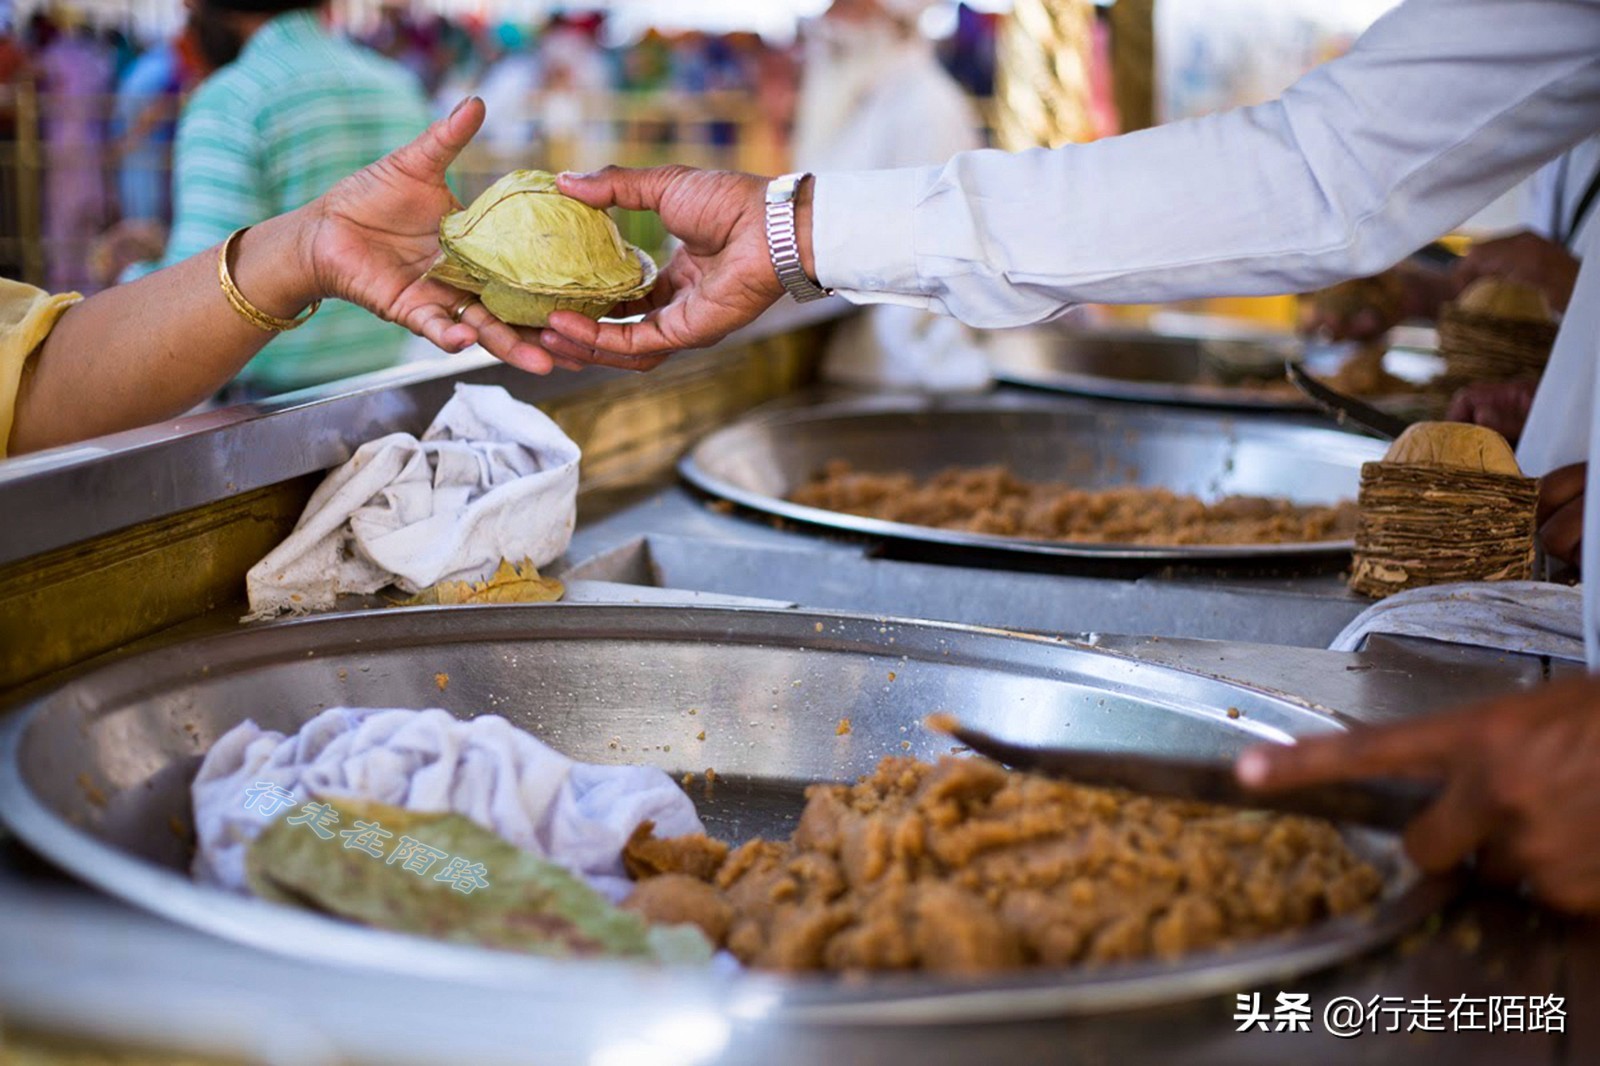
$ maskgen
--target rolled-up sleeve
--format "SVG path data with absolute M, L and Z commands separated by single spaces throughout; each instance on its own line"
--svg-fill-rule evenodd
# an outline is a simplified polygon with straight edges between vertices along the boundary
M 51 294 L 17 281 L 0 278 L 0 460 L 6 457 L 24 370 L 62 315 L 83 298 L 77 293 Z
M 1277 101 L 1088 144 L 1016 153 L 969 151 L 938 168 L 818 175 L 812 232 L 819 280 L 857 302 L 890 302 L 929 307 L 981 327 L 1008 327 L 1048 320 L 1075 302 L 1130 302 L 1307 291 L 1347 277 L 1376 273 L 1465 220 L 1540 165 L 1600 128 L 1600 0 L 1408 0 L 1376 23 L 1345 56 L 1310 72 Z

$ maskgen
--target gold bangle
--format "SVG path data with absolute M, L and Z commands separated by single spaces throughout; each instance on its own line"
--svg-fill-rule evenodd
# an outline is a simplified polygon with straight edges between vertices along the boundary
M 290 331 L 297 328 L 312 317 L 320 307 L 321 299 L 314 301 L 297 318 L 287 319 L 271 315 L 257 308 L 245 298 L 233 280 L 229 264 L 230 253 L 234 244 L 250 227 L 246 226 L 231 233 L 220 248 L 218 256 L 218 275 L 221 288 L 233 309 L 244 319 L 263 331 L 277 333 Z

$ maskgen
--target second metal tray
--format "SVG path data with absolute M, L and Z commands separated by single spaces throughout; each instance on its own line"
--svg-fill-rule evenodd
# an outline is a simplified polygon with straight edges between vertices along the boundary
M 1354 546 L 1349 539 L 1304 543 L 1216 545 L 1153 545 L 1035 540 L 911 525 L 803 506 L 785 498 L 836 458 L 865 471 L 905 470 L 923 477 L 949 467 L 1004 464 L 1023 478 L 1095 488 L 1132 484 L 1163 487 L 1209 499 L 1235 494 L 1280 497 L 1302 504 L 1331 504 L 1356 498 L 1362 463 L 1383 457 L 1383 444 L 1340 431 L 1253 418 L 1002 395 L 958 401 L 882 399 L 855 401 L 753 416 L 704 437 L 679 464 L 682 476 L 704 492 L 780 517 L 855 533 L 962 548 L 1040 556 L 1141 560 L 1250 560 L 1347 554 Z
M 1071 395 L 1144 403 L 1261 412 L 1304 413 L 1317 408 L 1294 390 L 1253 387 L 1248 380 L 1281 382 L 1284 359 L 1300 360 L 1315 374 L 1332 375 L 1354 349 L 1350 345 L 1310 344 L 1292 336 L 1208 336 L 1136 331 L 1061 331 L 1042 346 L 1027 345 L 997 348 L 993 358 L 995 376 L 1002 382 Z M 1442 372 L 1443 364 L 1433 352 L 1436 341 L 1430 330 L 1407 327 L 1393 331 L 1383 367 L 1394 375 L 1421 383 Z M 1436 413 L 1438 399 L 1413 393 L 1363 397 L 1385 412 L 1416 418 Z

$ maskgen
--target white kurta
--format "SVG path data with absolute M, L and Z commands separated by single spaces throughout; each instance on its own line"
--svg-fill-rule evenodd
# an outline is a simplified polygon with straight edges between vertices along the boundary
M 1529 229 L 1575 251 L 1586 238 L 1600 204 L 1592 204 L 1580 219 L 1578 215 L 1587 188 L 1600 170 L 1600 135 L 1581 142 L 1562 157 L 1548 164 L 1529 179 L 1523 218 Z
M 1074 302 L 1132 302 L 1309 291 L 1351 277 L 1374 275 L 1453 228 L 1547 161 L 1600 129 L 1600 0 L 1408 0 L 1374 24 L 1346 55 L 1311 72 L 1276 101 L 1089 144 L 1021 153 L 969 152 L 940 167 L 821 175 L 815 187 L 814 244 L 818 279 L 858 303 L 889 302 L 936 309 L 976 326 L 1013 326 L 1055 318 Z M 1530 475 L 1567 463 L 1590 459 L 1584 553 L 1585 573 L 1600 574 L 1600 463 L 1590 454 L 1600 336 L 1600 265 L 1591 256 L 1580 273 L 1574 299 L 1531 416 L 1520 455 Z M 1591 580 L 1584 590 L 1590 664 L 1600 664 L 1600 610 Z

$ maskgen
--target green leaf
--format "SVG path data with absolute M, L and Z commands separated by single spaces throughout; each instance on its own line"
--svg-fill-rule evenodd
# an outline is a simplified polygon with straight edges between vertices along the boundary
M 712 947 L 696 929 L 680 926 L 652 929 L 641 916 L 617 908 L 566 869 L 520 849 L 459 814 L 417 812 L 347 799 L 321 800 L 338 813 L 338 824 L 325 827 L 332 837 L 325 839 L 308 824 L 291 824 L 295 811 L 280 817 L 257 838 L 247 852 L 247 879 L 252 890 L 263 899 L 304 907 L 371 926 L 454 942 L 556 957 L 622 957 L 677 963 L 703 963 L 710 958 Z M 438 876 L 454 856 L 481 867 L 486 886 L 463 891 Z M 446 854 L 421 873 L 405 868 L 401 838 L 409 838 Z M 381 829 L 365 841 L 382 855 L 353 846 L 358 822 Z

